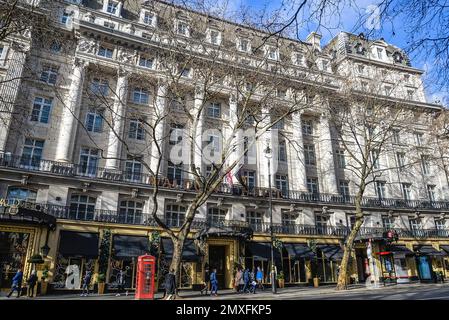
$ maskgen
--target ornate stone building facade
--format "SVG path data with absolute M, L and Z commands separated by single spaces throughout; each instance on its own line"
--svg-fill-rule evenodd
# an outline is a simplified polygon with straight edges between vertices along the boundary
M 99 274 L 101 259 L 106 259 L 106 280 L 110 289 L 114 288 L 116 275 L 119 269 L 127 270 L 127 287 L 134 288 L 136 256 L 148 252 L 157 241 L 159 261 L 158 275 L 161 280 L 172 252 L 170 241 L 150 217 L 152 177 L 142 162 L 148 163 L 153 172 L 157 170 L 154 148 L 139 119 L 151 119 L 157 111 L 175 107 L 163 82 L 164 54 L 175 34 L 188 47 L 190 37 L 199 37 L 195 27 L 200 19 L 205 22 L 204 43 L 220 51 L 220 61 L 254 69 L 260 56 L 253 56 L 252 48 L 259 47 L 267 62 L 265 72 L 278 72 L 274 68 L 281 66 L 291 81 L 339 93 L 351 82 L 363 96 L 374 82 L 378 100 L 399 101 L 418 112 L 418 119 L 408 132 L 394 138 L 399 152 L 379 159 L 383 166 L 397 167 L 403 145 L 423 145 L 434 138 L 424 117 L 442 108 L 426 101 L 421 78 L 422 71 L 412 67 L 406 55 L 393 45 L 342 32 L 323 47 L 320 35 L 312 33 L 303 43 L 283 38 L 276 42 L 261 42 L 263 32 L 156 1 L 53 1 L 50 16 L 60 37 L 53 39 L 28 33 L 11 36 L 0 43 L 0 93 L 4 110 L 8 110 L 0 124 L 0 197 L 3 201 L 0 223 L 2 267 L 2 287 L 8 287 L 12 272 L 21 263 L 29 273 L 28 256 L 47 249 L 45 268 L 49 269 L 51 289 L 77 289 L 80 283 L 67 281 L 66 270 L 75 266 L 83 275 L 87 269 Z M 276 252 L 276 269 L 283 272 L 288 284 L 308 284 L 315 275 L 324 283 L 335 283 L 342 252 L 340 245 L 350 230 L 354 215 L 354 185 L 329 117 L 319 108 L 330 102 L 320 96 L 316 107 L 295 113 L 276 127 L 286 139 L 277 141 L 278 164 L 271 176 L 276 192 L 273 201 L 274 233 L 284 246 Z M 434 163 L 424 163 L 414 172 L 400 172 L 394 169 L 370 186 L 363 201 L 366 217 L 351 261 L 352 282 L 365 281 L 369 273 L 382 280 L 408 281 L 416 279 L 431 280 L 437 271 L 449 276 L 449 244 L 446 213 L 449 209 L 448 180 L 444 170 Z M 268 167 L 263 144 L 257 143 L 253 155 L 255 162 L 243 164 L 239 171 L 248 188 L 224 186 L 215 192 L 197 214 L 183 257 L 180 287 L 191 288 L 201 283 L 205 264 L 217 266 L 221 287 L 231 287 L 235 264 L 262 267 L 268 283 L 269 258 Z M 167 178 L 158 195 L 159 215 L 174 228 L 182 224 L 187 204 L 194 196 L 189 174 L 165 160 L 158 173 Z M 220 97 L 210 102 L 198 125 L 198 132 L 213 127 L 227 128 L 240 104 L 225 82 Z M 182 75 L 193 109 L 199 98 L 189 68 L 183 68 Z M 167 153 L 172 146 L 170 139 L 163 138 L 173 127 L 167 122 L 153 133 L 164 139 Z M 277 91 L 279 99 L 288 99 L 291 93 L 287 83 Z M 394 246 L 386 246 L 389 230 L 400 237 Z M 146 149 L 139 161 L 127 157 L 127 153 L 135 154 Z M 195 160 L 202 172 L 210 170 L 199 158 Z M 300 154 L 292 152 L 293 141 L 304 149 Z M 45 2 L 37 2 L 37 15 L 44 9 Z M 314 52 L 314 68 L 310 68 L 309 52 Z M 113 110 L 98 108 L 99 99 Z

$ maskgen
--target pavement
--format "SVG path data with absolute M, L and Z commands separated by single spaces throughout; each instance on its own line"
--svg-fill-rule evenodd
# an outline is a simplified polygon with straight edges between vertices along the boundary
M 255 294 L 237 294 L 232 290 L 220 290 L 218 297 L 205 296 L 196 291 L 182 290 L 179 294 L 182 300 L 287 300 L 411 300 L 423 300 L 438 299 L 449 300 L 449 283 L 439 284 L 432 284 L 410 283 L 408 284 L 403 284 L 384 286 L 382 285 L 376 288 L 370 287 L 363 285 L 356 285 L 350 286 L 346 291 L 336 291 L 334 286 L 323 286 L 318 288 L 308 287 L 290 287 L 277 290 L 277 294 L 272 294 L 271 288 L 267 287 L 264 291 L 259 291 Z M 92 294 L 87 297 L 82 297 L 78 294 L 53 294 L 31 298 L 23 297 L 17 298 L 13 297 L 9 300 L 27 300 L 31 299 L 38 300 L 134 300 L 134 294 L 124 295 L 118 297 L 114 294 L 110 293 L 105 295 Z M 0 300 L 8 300 L 5 292 L 0 292 Z M 156 293 L 155 299 L 162 299 L 162 293 Z

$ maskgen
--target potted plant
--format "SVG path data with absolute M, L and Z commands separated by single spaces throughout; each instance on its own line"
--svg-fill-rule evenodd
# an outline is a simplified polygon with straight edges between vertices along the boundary
M 279 283 L 279 288 L 284 288 L 285 286 L 285 280 L 283 271 L 279 271 L 281 272 L 277 275 L 278 285 Z
M 100 273 L 97 278 L 98 286 L 98 294 L 104 294 L 105 288 L 106 275 L 104 273 Z
M 48 273 L 49 271 L 47 267 L 45 266 L 44 270 L 42 271 L 41 282 L 40 284 L 41 286 L 40 294 L 42 295 L 46 295 L 48 287 L 48 282 L 46 281 L 48 277 Z

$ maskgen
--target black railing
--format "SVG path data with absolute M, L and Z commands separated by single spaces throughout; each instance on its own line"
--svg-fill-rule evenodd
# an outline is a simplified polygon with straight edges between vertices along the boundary
M 10 205 L 15 205 L 44 212 L 58 219 L 62 219 L 80 221 L 135 225 L 141 225 L 157 227 L 158 225 L 152 216 L 147 213 L 139 213 L 119 212 L 111 210 L 94 209 L 90 210 L 89 209 L 81 210 L 75 207 L 36 203 L 10 199 L 7 203 Z M 272 225 L 274 234 L 299 235 L 322 236 L 330 236 L 344 238 L 350 233 L 351 228 L 344 226 L 314 225 L 292 224 L 275 224 Z M 449 238 L 449 229 L 416 229 L 394 228 L 384 228 L 362 227 L 358 233 L 358 237 L 367 238 L 384 238 L 387 232 L 392 231 L 400 238 Z M 249 228 L 255 233 L 264 234 L 270 234 L 270 223 L 258 222 L 249 223 L 244 221 L 231 220 L 194 218 L 190 229 L 198 231 L 211 227 L 224 228 L 230 228 L 236 231 L 243 231 Z M 170 220 L 165 221 L 168 227 L 181 227 L 184 219 Z M 3 210 L 1 214 L 8 214 L 8 210 Z
M 152 188 L 157 184 L 162 189 L 167 189 L 181 191 L 195 191 L 200 188 L 193 180 L 185 179 L 179 180 L 162 177 L 155 177 L 154 175 L 142 173 L 133 173 L 96 167 L 89 167 L 81 165 L 58 162 L 49 160 L 35 159 L 25 159 L 19 156 L 15 156 L 4 153 L 0 155 L 0 167 L 16 169 L 23 171 L 31 171 L 55 174 L 63 176 L 74 177 L 80 177 L 84 179 L 103 180 L 119 183 L 139 185 Z M 282 192 L 276 189 L 272 189 L 255 187 L 249 189 L 239 186 L 230 186 L 224 183 L 215 190 L 215 194 L 234 195 L 239 196 L 261 198 L 269 198 L 271 192 L 272 197 L 277 200 L 287 200 L 300 203 L 341 205 L 355 206 L 355 196 L 320 193 L 310 193 L 291 190 L 287 192 Z M 362 206 L 366 208 L 401 209 L 426 210 L 449 210 L 449 201 L 411 200 L 388 198 L 381 199 L 370 197 L 363 197 Z

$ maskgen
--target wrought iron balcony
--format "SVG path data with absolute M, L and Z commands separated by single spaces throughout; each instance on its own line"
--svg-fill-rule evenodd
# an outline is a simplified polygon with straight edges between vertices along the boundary
M 20 156 L 15 156 L 8 154 L 0 154 L 0 167 L 29 172 L 39 172 L 52 174 L 62 176 L 103 181 L 109 181 L 115 183 L 129 184 L 142 187 L 151 188 L 157 184 L 160 189 L 172 190 L 190 192 L 195 192 L 197 187 L 194 181 L 186 179 L 178 180 L 173 180 L 163 177 L 156 177 L 152 175 L 143 173 L 131 173 L 103 168 L 64 163 L 48 160 L 24 158 Z M 329 205 L 335 205 L 354 206 L 355 202 L 355 196 L 319 193 L 310 193 L 291 190 L 287 192 L 281 192 L 281 190 L 255 187 L 248 189 L 241 186 L 230 186 L 224 183 L 215 190 L 215 194 L 253 198 L 263 198 L 268 199 L 271 191 L 272 198 L 278 201 L 286 201 L 295 203 Z M 388 198 L 381 199 L 370 197 L 364 197 L 362 200 L 362 207 L 367 208 L 400 209 L 423 210 L 449 210 L 449 201 L 411 200 Z

